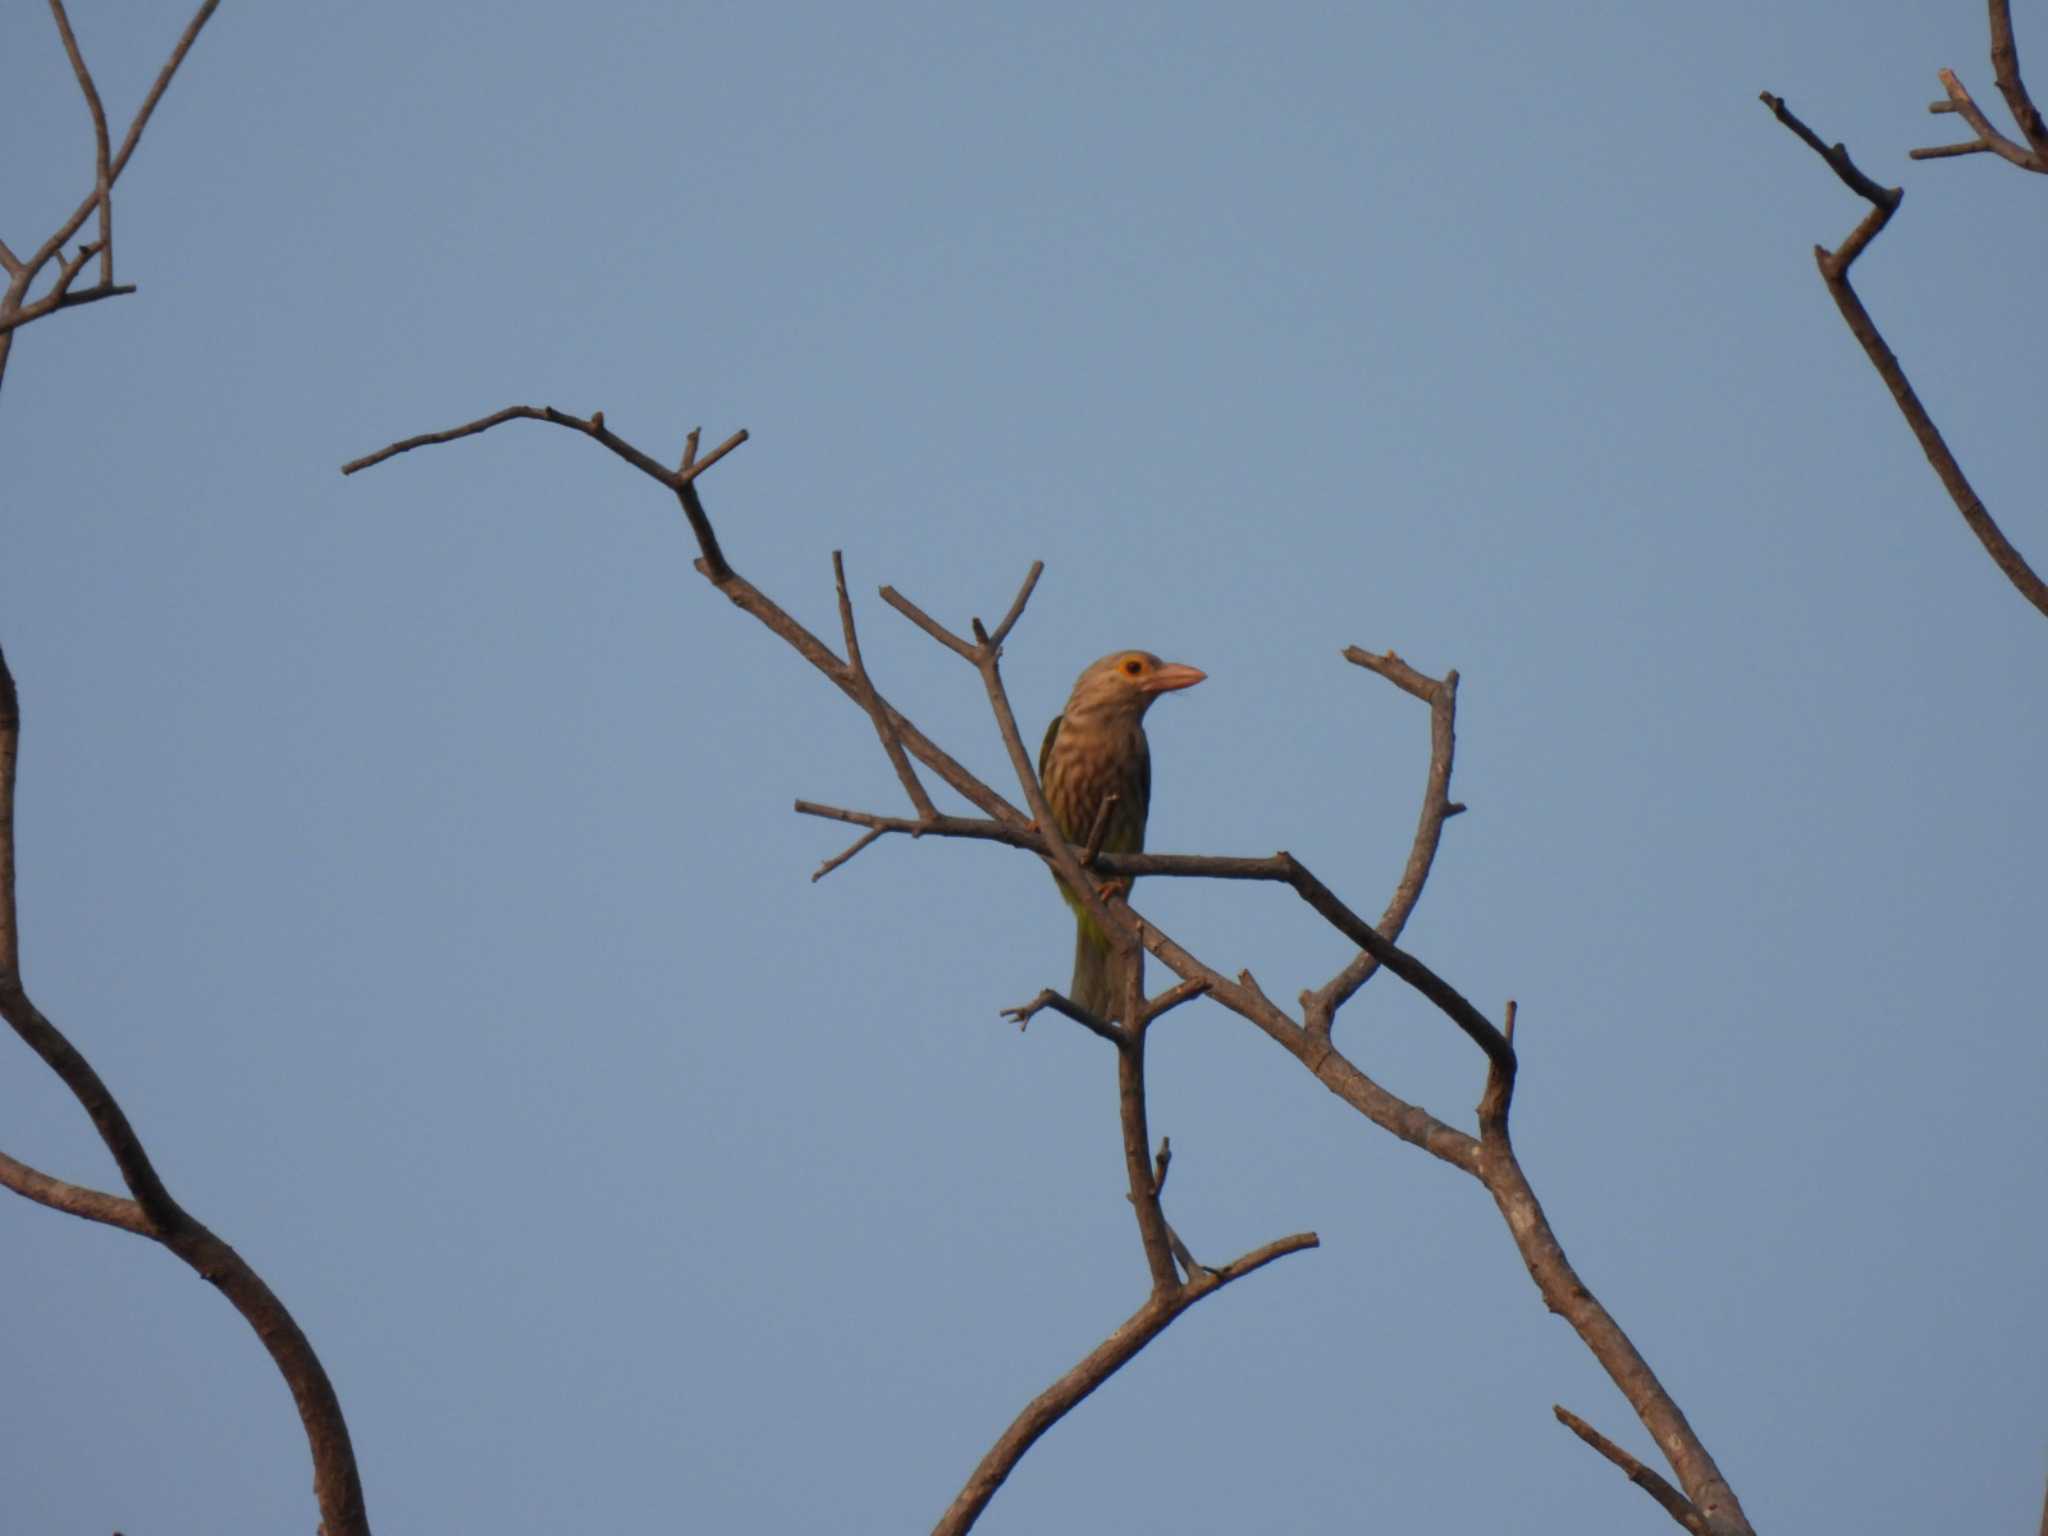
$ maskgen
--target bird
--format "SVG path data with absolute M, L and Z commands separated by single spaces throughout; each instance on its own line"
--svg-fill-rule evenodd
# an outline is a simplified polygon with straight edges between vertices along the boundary
M 1158 696 L 1203 682 L 1207 674 L 1191 665 L 1165 662 L 1146 650 L 1122 650 L 1100 658 L 1081 672 L 1062 713 L 1050 722 L 1039 754 L 1038 769 L 1045 802 L 1066 841 L 1085 845 L 1106 800 L 1113 796 L 1101 842 L 1102 852 L 1131 853 L 1143 852 L 1151 784 L 1149 747 L 1142 725 L 1143 716 Z M 1074 975 L 1069 994 L 1070 1001 L 1104 1019 L 1113 1019 L 1119 997 L 1108 938 L 1063 882 L 1058 882 L 1063 897 L 1076 914 L 1077 928 Z M 1103 891 L 1128 890 L 1128 881 L 1111 881 Z

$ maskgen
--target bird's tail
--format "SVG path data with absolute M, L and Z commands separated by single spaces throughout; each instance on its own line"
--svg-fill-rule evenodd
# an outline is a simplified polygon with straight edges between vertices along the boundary
M 1074 973 L 1069 995 L 1071 1001 L 1104 1019 L 1114 1021 L 1117 1015 L 1120 993 L 1113 951 L 1104 939 L 1093 931 L 1094 925 L 1083 916 L 1076 924 L 1077 932 Z

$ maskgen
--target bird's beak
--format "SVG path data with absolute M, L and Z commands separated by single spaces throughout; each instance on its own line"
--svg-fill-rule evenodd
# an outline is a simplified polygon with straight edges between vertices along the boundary
M 1206 674 L 1197 668 L 1183 664 L 1168 663 L 1162 665 L 1141 681 L 1138 686 L 1141 691 L 1149 695 L 1188 688 L 1205 680 Z

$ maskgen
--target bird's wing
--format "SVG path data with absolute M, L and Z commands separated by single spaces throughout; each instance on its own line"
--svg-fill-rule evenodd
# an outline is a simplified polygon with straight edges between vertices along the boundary
M 1144 733 L 1139 730 L 1134 775 L 1138 793 L 1137 820 L 1138 837 L 1133 852 L 1143 852 L 1145 844 L 1145 824 L 1148 819 L 1151 783 L 1151 769 L 1149 745 Z
M 1051 720 L 1044 736 L 1037 762 L 1037 771 L 1042 784 L 1045 777 L 1055 740 L 1059 732 L 1063 719 L 1063 715 L 1058 715 Z

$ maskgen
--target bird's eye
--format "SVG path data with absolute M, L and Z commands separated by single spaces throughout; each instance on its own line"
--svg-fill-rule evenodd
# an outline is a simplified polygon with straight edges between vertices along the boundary
M 1143 670 L 1143 662 L 1137 658 L 1129 658 L 1122 665 L 1122 670 L 1127 676 L 1136 677 L 1140 675 Z

